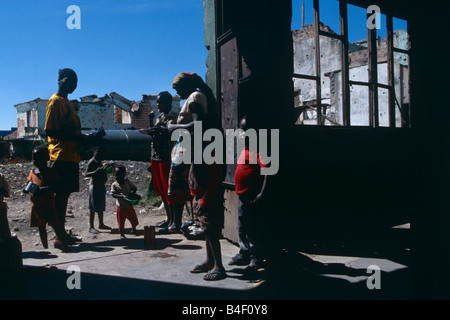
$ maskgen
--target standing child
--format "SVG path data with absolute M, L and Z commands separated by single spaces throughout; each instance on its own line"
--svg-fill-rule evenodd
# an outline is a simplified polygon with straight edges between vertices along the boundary
M 88 163 L 85 176 L 90 178 L 89 189 L 89 199 L 90 221 L 90 227 L 89 232 L 96 234 L 100 232 L 94 227 L 95 214 L 97 211 L 99 222 L 99 229 L 107 230 L 111 230 L 110 226 L 105 225 L 103 219 L 105 209 L 106 191 L 107 173 L 106 175 L 105 169 L 107 165 L 103 165 L 102 161 L 104 156 L 105 150 L 104 146 L 99 146 L 94 149 L 93 156 Z
M 127 199 L 128 196 L 136 193 L 137 189 L 135 185 L 126 177 L 126 168 L 122 165 L 118 165 L 114 167 L 114 176 L 115 180 L 111 186 L 111 192 L 112 196 L 116 199 L 116 208 L 119 232 L 122 239 L 126 238 L 125 237 L 124 232 L 124 228 L 126 219 L 128 219 L 132 226 L 132 234 L 138 235 L 136 227 L 139 223 L 135 210 L 133 206 Z
M 150 128 L 149 133 L 152 137 L 151 150 L 151 162 L 152 176 L 154 184 L 154 188 L 157 196 L 160 196 L 165 208 L 167 217 L 165 221 L 160 222 L 157 226 L 163 228 L 167 227 L 167 231 L 172 228 L 180 227 L 180 225 L 177 226 L 177 220 L 174 215 L 175 213 L 170 210 L 168 195 L 168 184 L 171 160 L 171 141 L 167 126 L 170 123 L 177 118 L 178 113 L 172 109 L 172 96 L 167 90 L 159 93 L 156 99 L 156 105 L 160 114 L 157 119 L 155 126 Z M 178 224 L 182 224 L 180 220 Z
M 53 189 L 59 180 L 58 176 L 55 170 L 46 166 L 49 159 L 49 152 L 47 148 L 43 146 L 33 148 L 32 155 L 33 162 L 36 167 L 30 173 L 27 180 L 27 188 L 23 191 L 30 193 L 32 206 L 31 208 L 30 227 L 38 227 L 40 237 L 44 248 L 48 248 L 48 244 L 46 226 L 48 224 L 53 228 L 57 237 L 55 241 L 55 247 L 60 247 L 63 252 L 68 252 L 69 236 L 65 231 L 63 226 L 58 219 L 55 204 L 55 197 Z
M 261 168 L 265 166 L 261 159 L 260 154 L 252 152 L 249 147 L 249 143 L 246 138 L 244 148 L 239 157 L 235 174 L 235 191 L 239 198 L 238 217 L 238 240 L 240 248 L 240 252 L 231 259 L 230 265 L 248 265 L 249 268 L 256 269 L 260 267 L 263 259 L 262 254 L 262 241 L 261 228 L 264 217 L 263 210 L 261 203 L 265 195 L 267 182 L 267 176 L 261 176 Z M 244 131 L 250 128 L 247 118 L 245 116 L 240 120 L 239 127 Z

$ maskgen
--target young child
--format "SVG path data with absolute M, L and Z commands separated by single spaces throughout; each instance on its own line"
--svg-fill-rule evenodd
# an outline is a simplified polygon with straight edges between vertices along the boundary
M 55 247 L 61 248 L 63 252 L 69 252 L 69 236 L 65 231 L 61 223 L 58 221 L 55 204 L 55 197 L 53 187 L 58 183 L 59 179 L 55 170 L 46 166 L 49 159 L 49 152 L 47 148 L 43 146 L 38 146 L 33 149 L 32 153 L 32 157 L 35 168 L 29 174 L 27 180 L 27 186 L 24 191 L 31 194 L 31 205 L 30 227 L 38 227 L 40 238 L 44 248 L 48 248 L 48 243 L 46 225 L 49 224 L 54 230 L 58 240 L 55 240 Z
M 138 235 L 136 227 L 139 223 L 135 210 L 133 206 L 126 198 L 130 195 L 136 193 L 137 189 L 135 185 L 126 177 L 126 168 L 122 165 L 116 165 L 114 168 L 114 176 L 115 180 L 111 186 L 111 192 L 112 196 L 116 199 L 116 210 L 118 223 L 118 227 L 121 238 L 123 239 L 125 238 L 124 229 L 126 219 L 128 219 L 132 226 L 132 234 Z
M 100 233 L 94 226 L 95 214 L 97 211 L 99 223 L 99 229 L 107 230 L 111 230 L 110 226 L 105 225 L 103 219 L 105 209 L 106 191 L 105 185 L 107 181 L 107 175 L 105 171 L 107 164 L 103 165 L 102 161 L 104 157 L 105 149 L 103 146 L 99 146 L 94 149 L 93 156 L 88 163 L 85 176 L 90 178 L 89 189 L 89 199 L 90 221 L 90 227 L 89 232 L 96 234 Z
M 230 265 L 248 265 L 249 268 L 256 269 L 260 267 L 263 259 L 262 256 L 261 239 L 262 237 L 260 228 L 263 217 L 261 203 L 265 193 L 267 182 L 267 176 L 261 176 L 261 168 L 265 166 L 261 159 L 259 154 L 252 153 L 249 149 L 249 144 L 246 138 L 244 148 L 239 157 L 235 174 L 235 191 L 239 198 L 238 217 L 238 239 L 240 250 L 238 254 L 231 259 Z M 245 115 L 240 121 L 239 126 L 244 132 L 251 127 Z
M 160 113 L 156 121 L 156 124 L 149 130 L 149 134 L 152 136 L 151 151 L 151 163 L 152 177 L 155 191 L 157 196 L 160 196 L 166 211 L 167 219 L 157 224 L 156 227 L 167 228 L 167 231 L 182 227 L 181 226 L 181 216 L 178 222 L 175 216 L 175 212 L 171 212 L 169 204 L 168 193 L 168 185 L 171 161 L 171 143 L 167 125 L 177 118 L 178 113 L 172 109 L 172 96 L 167 90 L 159 93 L 156 99 L 156 105 Z
M 0 173 L 0 239 L 3 238 L 9 238 L 11 235 L 7 218 L 7 205 L 4 199 L 9 197 L 10 195 L 10 190 L 9 185 L 6 179 L 3 174 Z

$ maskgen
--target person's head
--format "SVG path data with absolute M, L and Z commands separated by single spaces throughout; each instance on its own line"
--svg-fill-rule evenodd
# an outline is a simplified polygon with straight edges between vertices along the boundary
M 245 131 L 249 128 L 247 122 L 247 116 L 244 116 L 240 119 L 239 124 L 239 128 Z
M 222 128 L 219 119 L 219 114 L 217 108 L 217 103 L 214 94 L 211 89 L 203 80 L 197 73 L 184 72 L 180 73 L 174 78 L 172 87 L 176 90 L 181 99 L 187 99 L 189 95 L 198 90 L 202 92 L 206 95 L 207 101 L 207 112 L 206 117 L 209 127 Z
M 250 114 L 246 114 L 240 118 L 239 123 L 239 128 L 245 131 L 249 129 L 253 129 L 258 130 L 262 128 L 261 121 L 260 117 L 258 115 Z
M 160 92 L 156 99 L 156 105 L 158 109 L 159 113 L 160 112 L 166 113 L 170 111 L 172 106 L 172 95 L 167 91 L 162 91 L 164 92 Z
M 205 85 L 203 81 L 200 76 L 195 73 L 185 72 L 180 73 L 174 78 L 172 87 L 175 89 L 180 98 L 184 100 L 188 98 L 190 94 L 197 90 L 197 88 L 201 89 Z
M 69 68 L 59 69 L 58 79 L 59 91 L 64 94 L 70 94 L 74 92 L 77 87 L 78 79 L 77 75 L 74 70 L 73 70 Z
M 101 146 L 96 146 L 93 151 L 93 157 L 99 160 L 103 160 L 105 155 L 106 149 L 104 146 L 100 145 Z
M 254 115 L 247 115 L 249 114 L 242 116 L 239 122 L 239 127 L 242 131 L 240 133 L 240 138 L 248 137 L 252 137 L 259 129 L 258 120 Z M 249 142 L 249 138 L 247 138 L 243 141 L 245 141 L 245 145 L 248 146 Z M 249 130 L 253 131 L 254 132 L 249 132 Z
M 126 176 L 126 170 L 125 166 L 121 164 L 116 164 L 114 168 L 114 178 L 119 182 L 125 181 L 124 180 Z
M 32 149 L 32 158 L 34 165 L 38 168 L 43 168 L 47 167 L 47 163 L 49 159 L 49 152 L 47 147 L 43 146 L 38 146 Z

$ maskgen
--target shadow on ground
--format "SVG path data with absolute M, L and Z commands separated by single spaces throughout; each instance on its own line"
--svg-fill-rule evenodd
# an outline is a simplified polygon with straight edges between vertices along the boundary
M 389 229 L 375 234 L 351 234 L 347 233 L 335 234 L 309 234 L 290 242 L 290 246 L 282 248 L 275 244 L 270 247 L 271 254 L 265 267 L 255 271 L 249 271 L 244 267 L 226 266 L 228 276 L 242 281 L 260 283 L 255 288 L 244 290 L 222 289 L 219 281 L 215 287 L 180 284 L 169 282 L 82 273 L 82 290 L 68 290 L 66 283 L 69 276 L 65 271 L 46 267 L 25 267 L 17 277 L 10 277 L 3 283 L 0 299 L 43 299 L 82 300 L 86 299 L 133 300 L 270 300 L 327 299 L 339 300 L 360 299 L 411 299 L 410 273 L 409 230 Z M 360 259 L 385 259 L 402 265 L 402 267 L 388 272 L 381 270 L 381 289 L 368 289 L 366 280 L 369 275 L 366 268 L 351 267 L 343 263 L 322 263 L 310 257 L 315 255 L 346 257 L 356 257 Z M 113 247 L 126 245 L 126 249 L 143 249 L 142 239 L 129 238 L 125 241 L 118 239 L 94 243 L 81 243 L 73 249 L 80 251 L 109 251 Z M 157 254 L 161 250 L 170 247 L 186 250 L 196 250 L 202 247 L 194 244 L 184 244 L 178 239 L 159 238 L 152 250 Z M 24 256 L 43 259 L 52 257 L 50 253 L 25 252 Z

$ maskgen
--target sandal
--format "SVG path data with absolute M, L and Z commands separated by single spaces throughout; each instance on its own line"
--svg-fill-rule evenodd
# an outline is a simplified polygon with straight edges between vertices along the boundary
M 225 272 L 223 271 L 212 271 L 210 270 L 203 278 L 204 280 L 209 281 L 215 281 L 225 279 L 227 276 Z
M 197 265 L 192 269 L 189 271 L 192 273 L 204 273 L 209 272 L 210 269 L 207 267 L 203 265 Z
M 168 221 L 164 220 L 156 224 L 156 227 L 161 228 L 167 227 L 168 225 Z

